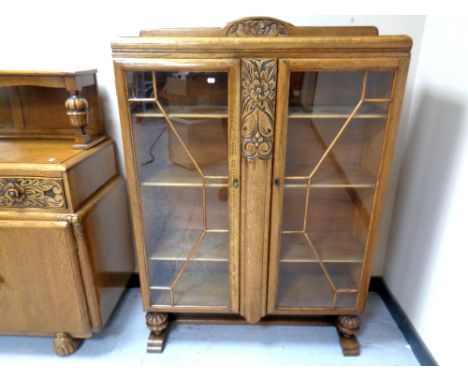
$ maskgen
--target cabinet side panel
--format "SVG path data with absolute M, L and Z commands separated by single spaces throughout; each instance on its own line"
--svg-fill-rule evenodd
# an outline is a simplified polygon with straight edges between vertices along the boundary
M 90 326 L 80 273 L 77 265 L 72 233 L 69 224 L 61 222 L 21 221 L 5 221 L 0 221 L 0 312 L 0 333 L 19 334 L 53 334 L 59 332 L 67 332 L 80 337 L 87 337 L 90 333 Z
M 95 192 L 107 182 L 111 178 L 116 175 L 116 169 L 113 145 L 109 142 L 103 144 L 101 149 L 97 151 L 71 168 L 67 175 L 71 195 L 70 196 L 72 204 L 70 207 L 75 211 Z
M 117 178 L 98 193 L 84 208 L 82 222 L 95 283 L 102 324 L 105 325 L 125 289 L 130 276 L 134 269 L 132 241 L 125 186 L 122 178 Z

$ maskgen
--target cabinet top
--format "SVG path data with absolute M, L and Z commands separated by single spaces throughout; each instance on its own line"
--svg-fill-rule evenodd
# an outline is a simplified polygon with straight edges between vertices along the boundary
M 60 71 L 0 70 L 0 138 L 69 138 L 76 137 L 76 123 L 84 122 L 79 126 L 85 126 L 90 136 L 99 136 L 104 132 L 99 99 L 97 88 L 96 69 L 75 71 Z
M 0 70 L 0 87 L 13 86 L 36 86 L 58 88 L 64 88 L 70 91 L 75 90 L 79 90 L 83 87 L 92 85 L 96 83 L 95 75 L 97 71 L 96 69 L 88 69 L 90 70 L 70 71 L 54 71 L 50 70 L 46 71 L 16 70 Z
M 50 171 L 61 172 L 72 167 L 86 158 L 100 151 L 112 143 L 108 137 L 101 143 L 88 150 L 77 150 L 72 148 L 73 141 L 70 139 L 37 139 L 8 139 L 0 140 L 0 175 L 4 176 L 8 174 L 20 175 L 25 172 L 29 173 L 38 172 L 46 173 Z
M 157 29 L 148 29 L 141 31 L 138 37 L 124 37 L 112 42 L 114 57 L 126 57 L 131 56 L 142 57 L 149 56 L 153 53 L 166 52 L 181 53 L 186 55 L 220 53 L 226 56 L 238 55 L 243 53 L 273 56 L 286 52 L 298 52 L 302 55 L 309 53 L 339 54 L 346 52 L 372 53 L 383 51 L 388 54 L 397 53 L 408 55 L 412 45 L 412 39 L 407 36 L 379 36 L 377 28 L 373 26 L 331 27 L 297 27 L 289 23 L 277 19 L 266 17 L 250 17 L 229 22 L 224 28 Z

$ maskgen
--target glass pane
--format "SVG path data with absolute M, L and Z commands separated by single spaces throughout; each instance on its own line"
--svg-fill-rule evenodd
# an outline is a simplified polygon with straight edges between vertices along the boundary
M 286 176 L 291 177 L 301 177 L 305 179 L 311 177 L 311 184 L 317 187 L 324 187 L 332 185 L 344 185 L 369 186 L 375 183 L 379 162 L 385 124 L 385 119 L 351 119 L 345 129 L 341 129 L 345 120 L 334 119 L 301 118 L 303 119 L 290 119 L 288 123 L 286 154 Z M 334 141 L 338 135 L 338 140 Z M 307 155 L 302 154 L 307 151 Z
M 158 100 L 167 113 L 184 114 L 197 114 L 206 115 L 227 113 L 227 73 L 223 72 L 192 72 L 175 71 L 171 72 L 157 72 L 154 80 L 151 72 L 129 72 L 127 78 L 130 99 L 135 103 L 132 106 L 132 111 L 137 112 L 150 112 L 159 113 L 161 112 L 153 101 L 154 97 L 154 81 L 156 84 L 156 92 Z
M 392 96 L 394 73 L 382 71 L 383 72 L 368 72 L 367 82 L 366 87 L 366 99 L 390 99 Z
M 141 198 L 152 305 L 177 308 L 182 306 L 223 308 L 230 310 L 229 243 L 229 179 L 228 162 L 227 73 L 189 72 L 128 72 L 129 106 L 132 118 L 134 140 L 141 193 Z
M 371 210 L 378 173 L 389 102 L 392 94 L 393 72 L 356 72 L 293 72 L 290 77 L 285 172 L 283 184 L 283 204 L 280 253 L 280 262 L 277 305 L 281 308 L 354 308 L 357 298 L 369 226 Z
M 287 262 L 280 265 L 278 288 L 278 306 L 283 308 L 292 307 L 302 308 L 303 307 L 318 307 L 331 306 L 333 302 L 333 290 L 319 263 L 293 263 Z
M 352 308 L 356 305 L 357 293 L 351 292 L 343 292 L 339 293 L 336 293 L 336 307 L 339 308 Z
M 229 277 L 229 268 L 227 262 L 213 262 L 191 261 L 184 270 L 173 289 L 166 287 L 159 288 L 152 286 L 151 291 L 152 304 L 158 306 L 185 306 L 194 307 L 205 306 L 222 307 L 229 302 L 229 286 L 224 280 Z M 177 266 L 172 262 L 157 262 L 156 267 L 161 267 L 161 273 L 165 272 L 169 274 L 175 275 L 173 268 Z M 218 285 L 218 288 L 213 288 L 213 285 Z

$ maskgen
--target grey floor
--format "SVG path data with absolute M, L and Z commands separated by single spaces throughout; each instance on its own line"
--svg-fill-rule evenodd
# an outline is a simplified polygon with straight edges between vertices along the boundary
M 59 358 L 52 352 L 52 338 L 9 336 L 0 336 L 0 365 L 7 362 L 9 366 L 16 364 L 22 365 L 39 363 L 43 366 L 54 365 L 58 362 L 74 365 L 92 363 L 123 365 L 202 365 L 317 365 L 418 365 L 418 362 L 379 296 L 374 293 L 370 293 L 361 331 L 359 337 L 361 344 L 361 357 L 342 357 L 335 328 L 331 327 L 284 326 L 216 325 L 174 325 L 171 329 L 169 338 L 163 354 L 146 354 L 146 343 L 148 331 L 145 325 L 139 293 L 139 289 L 132 289 L 127 292 L 109 324 L 101 333 L 86 341 L 76 353 L 66 358 Z

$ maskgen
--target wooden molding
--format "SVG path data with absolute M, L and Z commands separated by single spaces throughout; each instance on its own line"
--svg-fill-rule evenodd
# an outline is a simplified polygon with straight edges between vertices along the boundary
M 84 283 L 86 296 L 88 303 L 92 327 L 94 331 L 99 331 L 103 326 L 102 318 L 100 314 L 100 305 L 96 286 L 93 282 L 92 266 L 92 258 L 89 252 L 88 246 L 86 241 L 85 232 L 82 220 L 78 214 L 70 214 L 59 217 L 59 218 L 71 224 L 73 231 L 82 277 L 87 281 Z
M 198 28 L 181 28 L 145 29 L 140 32 L 140 37 L 150 37 L 154 36 L 163 37 L 175 36 L 184 37 L 220 37 L 224 36 L 231 37 L 266 37 L 289 36 L 377 36 L 378 32 L 377 28 L 373 26 L 355 26 L 351 27 L 335 26 L 331 27 L 315 26 L 295 26 L 282 20 L 263 16 L 256 16 L 238 19 L 230 22 L 224 27 Z

